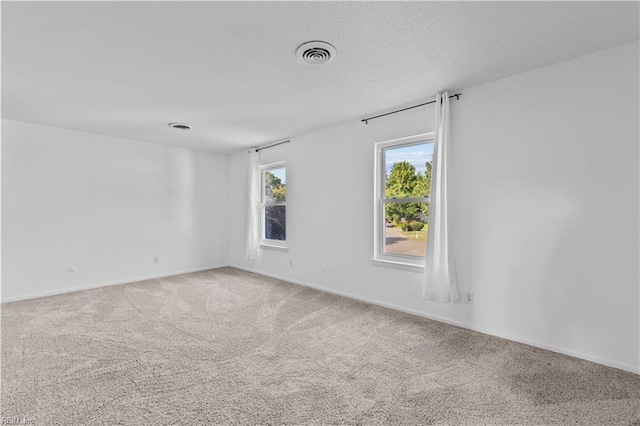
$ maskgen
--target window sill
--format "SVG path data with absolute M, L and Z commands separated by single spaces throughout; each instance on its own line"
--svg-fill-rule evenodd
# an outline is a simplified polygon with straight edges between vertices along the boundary
M 273 244 L 266 242 L 262 242 L 258 244 L 258 247 L 262 249 L 266 249 L 278 251 L 287 252 L 288 251 L 288 247 L 283 245 Z
M 388 260 L 378 259 L 371 259 L 372 265 L 377 266 L 386 267 L 419 273 L 423 273 L 425 268 L 423 265 Z

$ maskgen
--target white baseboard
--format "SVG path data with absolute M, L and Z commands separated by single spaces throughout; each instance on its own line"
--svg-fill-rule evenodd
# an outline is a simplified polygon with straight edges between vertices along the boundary
M 69 293 L 86 290 L 99 288 L 108 286 L 119 285 L 142 281 L 146 280 L 166 277 L 220 268 L 230 266 L 225 264 L 223 265 L 213 265 L 204 267 L 164 273 L 145 276 L 128 278 L 101 283 L 75 287 L 70 288 L 36 293 L 20 296 L 2 299 L 2 304 L 7 303 L 31 299 L 55 295 Z
M 565 349 L 554 345 L 516 336 L 500 331 L 489 329 L 431 314 L 372 299 L 364 298 L 359 296 L 288 278 L 232 264 L 231 267 L 260 275 L 278 279 L 284 281 L 352 299 L 429 319 L 505 339 L 562 354 L 630 372 L 640 375 L 640 365 L 637 366 L 612 360 L 605 359 Z

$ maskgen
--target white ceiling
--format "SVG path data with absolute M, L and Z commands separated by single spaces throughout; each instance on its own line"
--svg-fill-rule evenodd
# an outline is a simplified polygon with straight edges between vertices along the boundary
M 639 2 L 297 2 L 2 2 L 2 112 L 4 118 L 165 144 L 223 152 L 283 139 L 435 94 L 440 89 L 460 89 L 639 39 Z M 325 40 L 337 47 L 337 57 L 327 65 L 314 67 L 300 63 L 294 52 L 303 41 Z M 192 124 L 191 132 L 172 130 L 166 124 L 175 121 Z

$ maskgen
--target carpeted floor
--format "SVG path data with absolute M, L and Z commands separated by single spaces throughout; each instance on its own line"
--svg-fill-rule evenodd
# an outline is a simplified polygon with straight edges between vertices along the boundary
M 229 268 L 208 271 L 2 305 L 2 373 L 1 417 L 17 417 L 41 424 L 148 424 L 152 425 L 175 424 L 533 424 L 640 425 L 640 376 L 497 338 Z

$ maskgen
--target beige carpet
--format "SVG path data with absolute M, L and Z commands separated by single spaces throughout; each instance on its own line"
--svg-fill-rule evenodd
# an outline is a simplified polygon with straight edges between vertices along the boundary
M 34 419 L 36 424 L 153 424 L 470 424 L 538 424 L 623 425 L 640 424 L 640 376 L 493 337 L 233 269 L 214 270 L 2 305 L 2 377 L 1 416 Z

